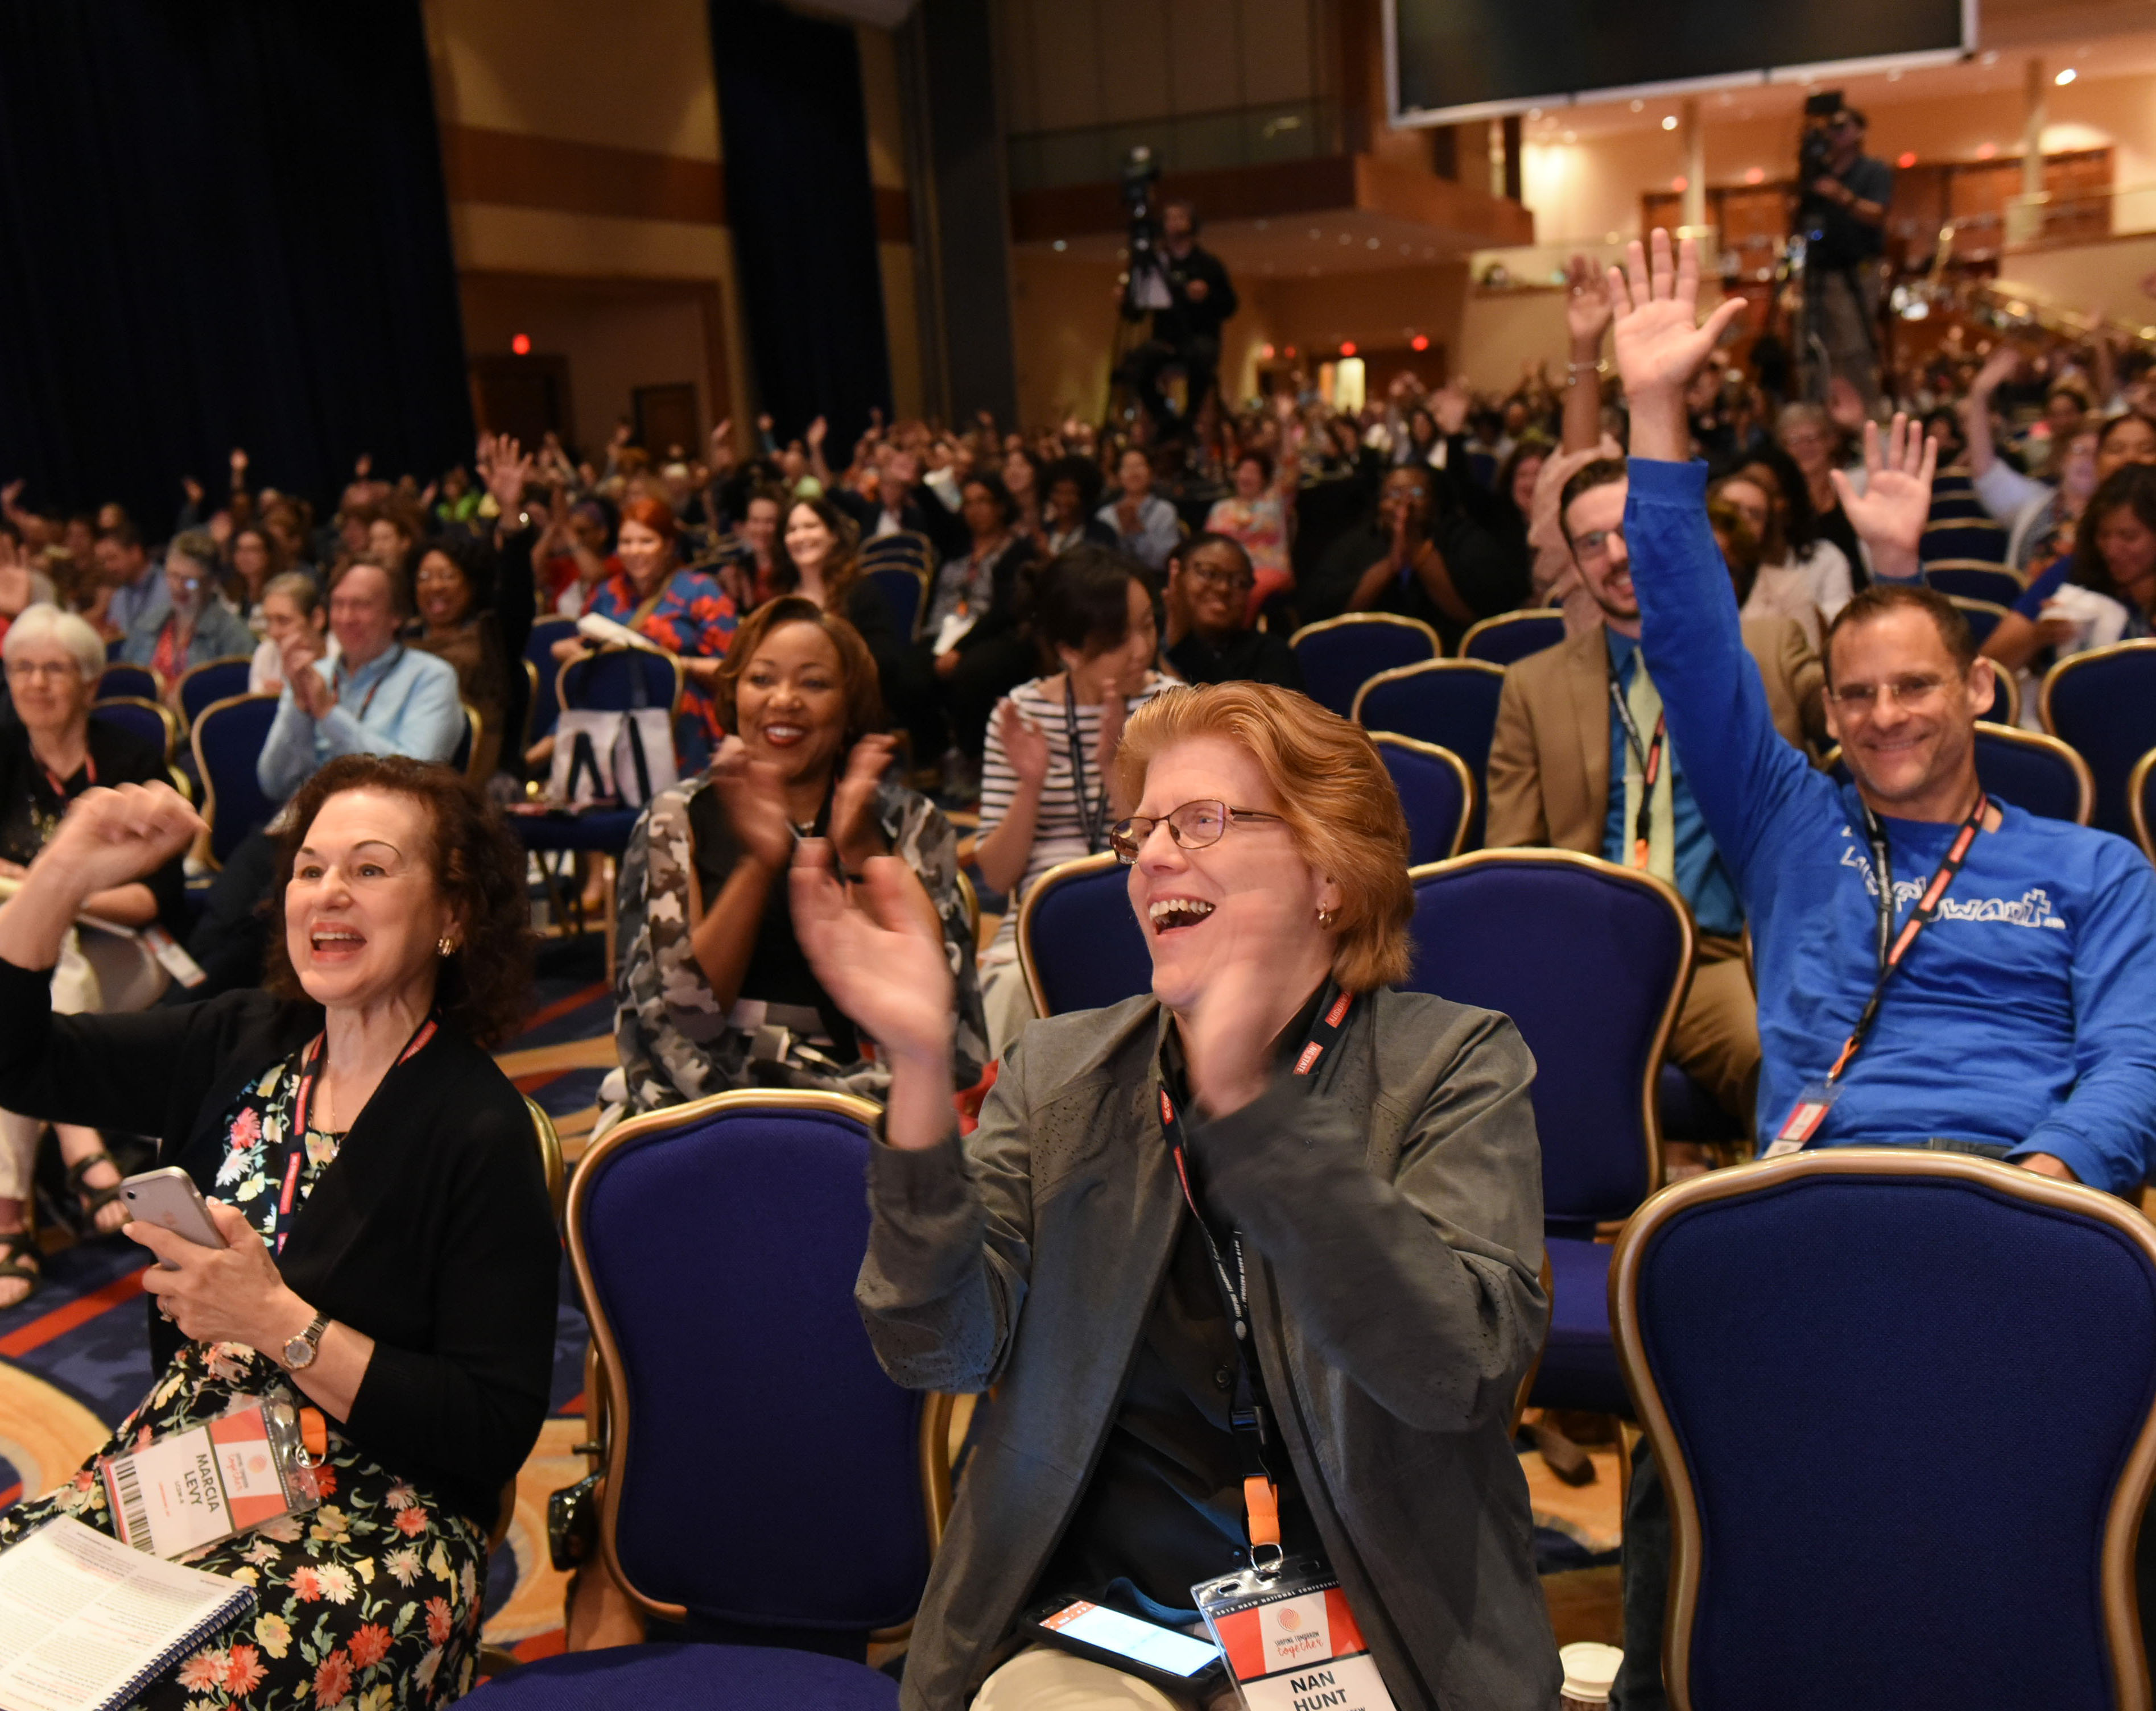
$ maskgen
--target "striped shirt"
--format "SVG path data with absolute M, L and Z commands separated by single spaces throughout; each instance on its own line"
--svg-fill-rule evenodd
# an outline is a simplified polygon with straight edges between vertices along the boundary
M 1096 850 L 1089 851 L 1079 795 L 1074 784 L 1066 706 L 1060 692 L 1052 697 L 1041 693 L 1047 679 L 1036 679 L 1014 688 L 1009 697 L 1021 716 L 1046 737 L 1049 761 L 1035 819 L 1034 839 L 1025 866 L 998 933 L 983 958 L 986 962 L 1007 962 L 1014 958 L 1018 907 L 1036 879 L 1051 867 L 1106 849 L 1105 836 Z M 999 714 L 989 722 L 983 763 L 980 833 L 983 839 L 1002 824 L 1019 789 L 1019 780 L 1002 744 Z M 1098 705 L 1076 707 L 1079 755 L 1084 765 L 1086 790 L 1096 809 L 1106 785 L 1096 763 L 1101 709 Z M 1173 681 L 1153 671 L 1139 691 L 1126 701 L 1126 717 Z M 1103 835 L 1114 814 L 1111 809 L 1100 825 Z

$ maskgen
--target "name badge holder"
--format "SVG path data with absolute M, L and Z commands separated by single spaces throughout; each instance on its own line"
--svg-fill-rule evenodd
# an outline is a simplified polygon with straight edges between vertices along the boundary
M 1987 794 L 1980 790 L 1974 809 L 1962 825 L 1898 938 L 1894 934 L 1895 904 L 1891 854 L 1883 827 L 1867 804 L 1865 816 L 1877 897 L 1877 977 L 1854 1028 L 1826 1076 L 1808 1083 L 1762 1157 L 1769 1159 L 1796 1154 L 1811 1141 L 1841 1092 L 1841 1078 L 1868 1037 L 1889 982 L 1923 930 L 1934 920 L 1948 891 L 1965 861 L 1989 805 Z
M 1276 1484 L 1267 1462 L 1280 1455 L 1252 1349 L 1246 1263 L 1240 1235 L 1230 1237 L 1233 1270 L 1198 1206 L 1188 1169 L 1182 1118 L 1164 1086 L 1159 1092 L 1160 1118 L 1186 1201 L 1206 1242 L 1238 1345 L 1237 1380 L 1229 1420 L 1242 1456 L 1251 1566 L 1234 1575 L 1202 1582 L 1192 1589 L 1193 1601 L 1224 1659 L 1243 1705 L 1255 1711 L 1394 1711 L 1394 1704 L 1336 1575 L 1321 1557 L 1284 1554 Z M 1292 1069 L 1296 1076 L 1309 1076 L 1338 1036 L 1355 1000 L 1350 993 L 1329 991 L 1320 999 L 1317 1017 Z
M 275 1395 L 247 1400 L 198 1426 L 162 1434 L 144 1433 L 131 1451 L 100 1459 L 97 1467 L 116 1534 L 124 1544 L 170 1560 L 270 1522 L 312 1510 L 322 1499 L 314 1470 L 326 1454 L 326 1426 L 320 1412 Z

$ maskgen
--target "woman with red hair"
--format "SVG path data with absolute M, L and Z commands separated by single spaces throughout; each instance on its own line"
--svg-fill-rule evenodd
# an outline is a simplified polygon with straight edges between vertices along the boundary
M 664 500 L 645 497 L 624 506 L 615 550 L 622 568 L 596 587 L 585 610 L 629 628 L 681 658 L 687 678 L 682 708 L 701 719 L 715 741 L 721 737 L 709 691 L 738 622 L 735 605 L 711 575 L 677 564 L 678 522 Z M 578 635 L 555 645 L 557 658 L 572 658 L 596 645 Z

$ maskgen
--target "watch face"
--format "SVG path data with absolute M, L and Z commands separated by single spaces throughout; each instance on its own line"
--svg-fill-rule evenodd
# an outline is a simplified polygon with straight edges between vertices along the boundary
M 316 1345 L 303 1334 L 289 1340 L 284 1346 L 284 1358 L 286 1366 L 294 1369 L 303 1369 L 312 1363 L 316 1352 Z

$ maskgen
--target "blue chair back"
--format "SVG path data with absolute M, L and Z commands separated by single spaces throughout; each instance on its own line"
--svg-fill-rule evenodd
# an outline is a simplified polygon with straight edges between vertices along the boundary
M 1934 522 L 1984 519 L 1989 516 L 1979 500 L 1969 491 L 1941 492 L 1934 491 L 1927 521 Z
M 1450 858 L 1459 854 L 1477 801 L 1473 774 L 1458 756 L 1441 747 L 1389 732 L 1379 732 L 1371 737 L 1398 791 L 1409 830 L 1409 866 L 1415 866 Z
M 1476 800 L 1470 817 L 1466 848 L 1481 846 L 1486 799 L 1486 768 L 1503 682 L 1503 668 L 1479 660 L 1438 660 L 1386 671 L 1366 685 L 1354 702 L 1351 715 L 1368 730 L 1391 732 L 1448 748 L 1468 765 L 1476 785 Z
M 2042 684 L 2040 712 L 2045 730 L 2070 744 L 2088 765 L 2095 782 L 2095 805 L 2089 824 L 2128 838 L 2133 835 L 2127 786 L 2138 758 L 2156 746 L 2156 640 L 2137 640 L 2076 654 L 2055 665 Z
M 1414 968 L 1405 986 L 1510 1015 L 1537 1062 L 1532 1096 L 1541 1144 L 1546 1222 L 1552 1234 L 1591 1237 L 1595 1223 L 1627 1217 L 1661 1182 L 1656 1077 L 1690 976 L 1695 935 L 1687 908 L 1672 887 L 1645 874 L 1569 851 L 1482 851 L 1414 871 Z
M 626 1121 L 593 1145 L 575 1172 L 567 1211 L 570 1252 L 605 1371 L 610 1433 L 603 1539 L 624 1585 L 648 1606 L 724 1621 L 865 1631 L 906 1621 L 917 1604 L 932 1549 L 921 1456 L 921 1396 L 897 1387 L 878 1365 L 853 1299 L 870 1230 L 864 1184 L 876 1107 L 842 1095 L 750 1089 Z
M 556 680 L 558 707 L 614 712 L 649 707 L 678 712 L 684 681 L 680 659 L 668 652 L 626 646 L 608 648 L 562 663 Z
M 127 663 L 108 664 L 100 675 L 95 686 L 95 699 L 140 698 L 155 701 L 161 700 L 162 686 L 155 672 L 147 667 Z
M 115 697 L 94 702 L 91 716 L 131 732 L 156 750 L 168 766 L 173 759 L 177 739 L 177 722 L 168 711 L 157 702 L 136 697 Z
M 1020 961 L 1037 1012 L 1044 1017 L 1106 1006 L 1152 992 L 1152 959 L 1143 930 L 1130 906 L 1126 868 L 1111 852 L 1060 864 L 1039 877 L 1019 907 L 1017 940 Z
M 1481 620 L 1471 626 L 1462 637 L 1458 656 L 1505 666 L 1564 640 L 1564 619 L 1560 610 L 1544 609 L 1503 613 Z
M 1440 658 L 1443 649 L 1435 631 L 1419 621 L 1391 614 L 1358 613 L 1308 624 L 1293 633 L 1288 640 L 1304 676 L 1306 693 L 1322 706 L 1344 717 L 1349 717 L 1358 692 L 1369 679 L 1389 669 Z
M 453 770 L 461 774 L 469 774 L 480 735 L 482 722 L 480 713 L 468 703 L 460 703 L 460 711 L 463 722 L 459 737 L 446 763 Z
M 2025 591 L 2025 583 L 2015 573 L 2002 565 L 1957 563 L 1928 563 L 1922 573 L 1925 583 L 1943 594 L 1988 604 L 2001 609 L 2010 609 Z
M 1926 565 L 1939 560 L 1964 560 L 2000 566 L 2005 563 L 2010 537 L 2006 525 L 1985 517 L 1928 522 L 1921 532 L 1919 546 L 1920 558 Z
M 2034 814 L 2087 825 L 2094 802 L 2094 783 L 2087 763 L 2068 745 L 2054 738 L 2002 725 L 1979 722 L 1975 731 L 1975 762 L 1984 789 Z
M 536 619 L 526 644 L 523 656 L 532 666 L 535 681 L 528 727 L 529 741 L 534 742 L 552 732 L 559 709 L 557 689 L 559 664 L 551 654 L 553 645 L 576 635 L 575 620 L 558 616 Z
M 869 565 L 864 573 L 882 596 L 889 609 L 896 634 L 903 640 L 913 637 L 926 604 L 927 577 L 908 562 Z
M 2128 792 L 2130 817 L 2138 842 L 2152 862 L 2156 862 L 2156 748 L 2142 756 L 2130 775 Z
M 2010 614 L 2010 606 L 1985 598 L 1974 598 L 1950 593 L 1947 598 L 1968 623 L 1979 650 L 1999 624 Z M 2003 669 L 1994 675 L 2003 681 L 2013 675 Z
M 925 578 L 932 572 L 937 558 L 932 544 L 926 536 L 916 531 L 900 531 L 861 542 L 860 558 L 865 566 L 877 567 L 900 565 L 909 566 Z
M 1620 1356 L 1669 1494 L 1676 1549 L 1665 1678 L 1673 1705 L 1765 1711 L 1900 1711 L 1968 1703 L 2087 1711 L 2149 1705 L 2148 1676 L 2134 1612 L 2133 1542 L 2156 1467 L 2156 1236 L 2139 1211 L 2102 1194 L 1987 1161 L 1908 1149 L 1835 1148 L 1691 1179 L 1650 1201 L 1619 1237 L 1610 1290 Z
M 215 702 L 206 707 L 193 725 L 192 745 L 206 795 L 202 813 L 209 824 L 209 855 L 219 866 L 249 831 L 268 822 L 278 806 L 264 795 L 257 779 L 256 763 L 266 742 L 280 697 L 269 695 L 244 695 Z
M 182 717 L 189 727 L 212 702 L 248 694 L 253 660 L 244 655 L 212 660 L 189 670 L 182 676 L 177 686 L 177 698 Z

